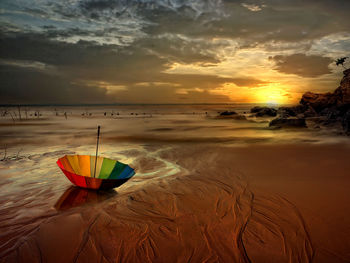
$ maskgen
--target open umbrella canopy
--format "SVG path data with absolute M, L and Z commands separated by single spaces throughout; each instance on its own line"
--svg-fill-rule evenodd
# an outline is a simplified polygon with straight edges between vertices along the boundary
M 74 184 L 80 187 L 94 189 L 107 189 L 114 188 L 121 185 L 131 178 L 135 173 L 131 167 L 118 161 L 102 157 L 98 157 L 87 155 L 66 155 L 57 161 L 58 165 L 69 180 Z

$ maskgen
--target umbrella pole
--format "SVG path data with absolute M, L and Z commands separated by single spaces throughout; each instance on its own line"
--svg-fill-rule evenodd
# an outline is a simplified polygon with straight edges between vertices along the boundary
M 96 153 L 95 164 L 94 173 L 94 177 L 95 179 L 96 169 L 97 160 L 98 152 L 99 139 L 100 133 L 100 126 L 98 126 L 97 139 Z

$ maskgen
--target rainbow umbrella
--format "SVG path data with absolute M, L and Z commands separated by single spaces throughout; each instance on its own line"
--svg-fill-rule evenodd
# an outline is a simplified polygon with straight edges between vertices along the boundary
M 94 189 L 108 189 L 118 187 L 127 181 L 135 174 L 134 170 L 128 165 L 112 159 L 102 157 L 98 157 L 98 145 L 100 130 L 100 126 L 98 126 L 96 156 L 84 155 L 66 155 L 58 159 L 57 164 L 66 176 L 74 185 L 85 188 Z

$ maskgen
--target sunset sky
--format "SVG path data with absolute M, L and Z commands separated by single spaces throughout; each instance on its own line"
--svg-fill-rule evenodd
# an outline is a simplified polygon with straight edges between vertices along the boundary
M 343 67 L 336 67 L 334 60 L 340 56 L 350 56 L 350 0 L 254 0 L 250 1 L 230 0 L 185 1 L 177 0 L 99 0 L 0 0 L 0 7 L 0 83 L 0 103 L 224 103 L 247 102 L 276 103 L 296 103 L 304 91 L 324 92 L 334 90 L 338 85 L 342 75 Z

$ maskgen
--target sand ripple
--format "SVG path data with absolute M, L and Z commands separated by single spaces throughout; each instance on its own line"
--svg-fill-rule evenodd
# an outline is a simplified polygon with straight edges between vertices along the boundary
M 156 151 L 149 155 L 147 160 L 139 160 L 135 162 L 141 165 L 153 158 L 155 167 L 173 169 L 174 175 L 167 177 L 158 177 L 147 184 L 140 185 L 136 183 L 127 187 L 118 189 L 118 193 L 102 200 L 64 210 L 49 216 L 28 233 L 22 233 L 22 239 L 12 249 L 2 250 L 0 262 L 270 262 L 272 257 L 277 262 L 312 262 L 314 250 L 306 225 L 300 212 L 292 203 L 280 196 L 274 196 L 252 191 L 244 175 L 226 165 L 230 157 L 200 147 L 196 150 L 189 148 L 183 149 L 178 148 Z M 151 173 L 151 167 L 144 166 L 145 173 Z

